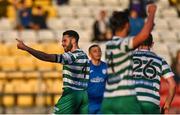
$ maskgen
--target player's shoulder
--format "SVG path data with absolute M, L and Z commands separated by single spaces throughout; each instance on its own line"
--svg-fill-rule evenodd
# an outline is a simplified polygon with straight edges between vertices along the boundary
M 103 61 L 101 61 L 101 65 L 107 67 L 107 63 Z
M 161 61 L 162 59 L 162 57 L 161 57 L 154 52 L 146 50 L 136 50 L 134 51 L 133 52 L 133 56 L 136 56 L 143 57 L 141 56 L 146 57 L 157 59 Z

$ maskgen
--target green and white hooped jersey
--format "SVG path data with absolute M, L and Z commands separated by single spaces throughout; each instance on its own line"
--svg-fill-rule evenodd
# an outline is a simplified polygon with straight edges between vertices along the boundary
M 87 89 L 89 78 L 89 73 L 90 69 L 89 64 L 89 60 L 86 54 L 80 49 L 78 49 L 73 52 L 67 52 L 63 54 L 57 55 L 56 56 L 56 62 L 64 64 L 63 65 L 63 88 L 67 88 L 66 87 L 76 90 L 83 90 Z
M 165 78 L 166 79 L 170 77 L 174 76 L 174 75 L 166 61 L 162 58 L 158 56 L 154 53 L 148 50 L 138 50 L 134 52 L 133 53 L 133 63 L 134 61 L 133 68 L 133 76 L 135 80 L 135 84 L 138 100 L 143 102 L 144 101 L 153 103 L 157 105 L 161 104 L 160 103 L 160 97 L 159 93 L 160 87 L 160 81 L 161 77 Z
M 125 38 L 121 38 L 116 36 L 114 36 L 112 40 L 107 42 L 106 47 L 106 59 L 108 66 L 108 78 L 106 84 L 105 92 L 104 93 L 104 97 L 111 98 L 111 97 L 128 96 L 136 95 L 134 88 L 134 84 L 132 74 L 132 51 L 131 51 L 133 47 L 133 39 L 130 37 Z

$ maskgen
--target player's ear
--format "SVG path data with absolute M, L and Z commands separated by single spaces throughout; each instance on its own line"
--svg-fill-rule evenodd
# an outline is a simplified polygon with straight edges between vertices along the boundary
M 74 38 L 72 38 L 71 42 L 72 44 L 76 44 L 76 39 Z

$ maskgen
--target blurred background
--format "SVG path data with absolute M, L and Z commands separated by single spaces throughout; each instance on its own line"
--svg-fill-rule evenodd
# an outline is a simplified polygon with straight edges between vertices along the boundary
M 80 35 L 80 46 L 86 53 L 90 45 L 97 42 L 101 47 L 104 55 L 105 49 L 105 42 L 111 38 L 112 34 L 107 21 L 113 10 L 126 10 L 129 14 L 131 27 L 131 31 L 130 35 L 136 35 L 141 29 L 144 23 L 146 16 L 146 5 L 153 0 L 0 0 L 0 113 L 44 113 L 52 113 L 53 107 L 61 95 L 62 91 L 62 65 L 49 63 L 38 60 L 31 56 L 27 53 L 19 50 L 16 47 L 16 43 L 15 38 L 20 38 L 27 44 L 36 49 L 49 53 L 63 53 L 63 49 L 60 43 L 62 35 L 62 32 L 68 29 L 75 29 Z M 170 112 L 175 114 L 180 112 L 180 0 L 154 0 L 158 7 L 155 20 L 155 26 L 152 33 L 154 37 L 155 44 L 153 50 L 159 55 L 165 58 L 175 73 L 175 78 L 177 85 L 176 95 L 175 95 Z M 161 89 L 160 93 L 161 97 L 161 106 L 163 105 L 168 93 L 168 87 L 164 79 L 161 82 Z

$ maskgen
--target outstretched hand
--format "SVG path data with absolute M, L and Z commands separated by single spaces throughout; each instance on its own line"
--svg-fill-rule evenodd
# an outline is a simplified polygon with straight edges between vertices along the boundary
M 17 43 L 17 48 L 23 50 L 27 49 L 26 48 L 26 45 L 24 44 L 22 40 L 17 39 L 15 40 L 19 43 Z

